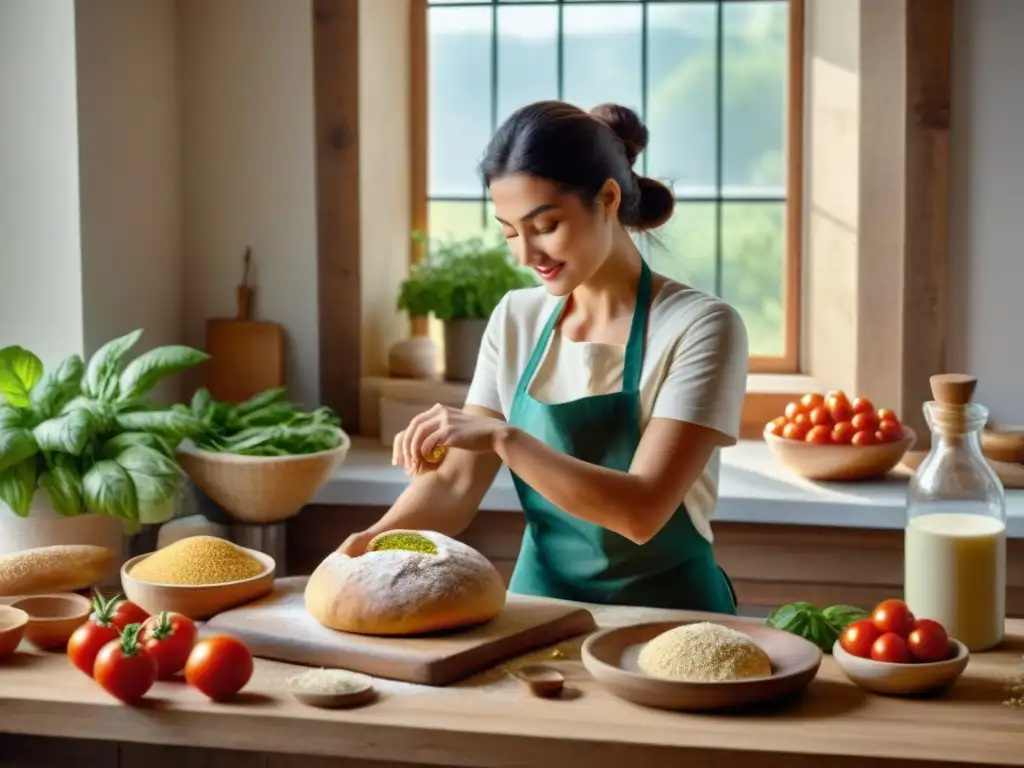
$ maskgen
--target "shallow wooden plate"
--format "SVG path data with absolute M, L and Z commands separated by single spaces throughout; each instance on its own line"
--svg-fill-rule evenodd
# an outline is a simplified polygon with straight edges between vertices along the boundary
M 696 683 L 669 681 L 651 677 L 640 671 L 636 658 L 643 646 L 659 634 L 682 625 L 697 623 L 697 620 L 646 623 L 604 630 L 589 637 L 582 647 L 583 664 L 596 681 L 621 698 L 643 705 L 665 709 L 697 711 L 733 709 L 763 703 L 800 692 L 814 679 L 822 660 L 822 652 L 817 646 L 795 635 L 768 627 L 757 622 L 723 617 L 714 619 L 714 623 L 746 633 L 762 647 L 771 660 L 772 674 L 771 678 L 715 683 Z

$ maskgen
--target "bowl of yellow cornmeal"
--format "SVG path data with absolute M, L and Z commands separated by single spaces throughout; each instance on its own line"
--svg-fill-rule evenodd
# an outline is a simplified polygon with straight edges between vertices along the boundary
M 768 627 L 756 621 L 723 616 L 703 621 L 674 621 L 652 622 L 608 629 L 590 636 L 582 647 L 582 661 L 595 680 L 616 695 L 632 702 L 658 708 L 696 711 L 740 708 L 798 694 L 813 680 L 821 664 L 822 652 L 817 646 L 795 635 Z
M 269 593 L 273 586 L 276 564 L 272 557 L 260 552 L 242 547 L 222 538 L 202 535 L 180 539 L 161 549 L 129 559 L 121 568 L 122 589 L 126 597 L 153 615 L 165 610 L 180 613 L 195 620 L 205 619 L 227 609 L 248 603 Z

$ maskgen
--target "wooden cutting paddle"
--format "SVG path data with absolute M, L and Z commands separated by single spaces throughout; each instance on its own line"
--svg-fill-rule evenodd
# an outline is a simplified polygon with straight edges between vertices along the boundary
M 215 399 L 233 403 L 239 403 L 266 389 L 285 385 L 285 331 L 279 323 L 256 321 L 251 319 L 254 290 L 250 282 L 251 248 L 246 247 L 242 281 L 237 288 L 237 312 L 235 318 L 212 318 L 207 321 L 205 349 L 212 359 L 204 365 L 204 384 Z

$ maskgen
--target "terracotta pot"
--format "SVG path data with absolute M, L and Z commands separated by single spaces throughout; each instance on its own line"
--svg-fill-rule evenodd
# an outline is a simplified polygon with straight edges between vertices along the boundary
M 481 343 L 487 324 L 487 319 L 464 319 L 460 320 L 445 320 L 444 325 L 445 377 L 449 381 L 471 382 L 474 374 Z

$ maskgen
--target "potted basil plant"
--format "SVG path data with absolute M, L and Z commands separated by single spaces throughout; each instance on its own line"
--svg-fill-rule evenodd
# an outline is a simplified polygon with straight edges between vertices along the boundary
M 428 244 L 427 256 L 411 268 L 409 278 L 402 283 L 397 306 L 412 318 L 433 315 L 444 323 L 445 379 L 466 382 L 472 379 L 481 342 L 489 317 L 503 296 L 511 290 L 537 285 L 537 281 L 532 272 L 521 268 L 515 263 L 500 235 L 488 238 L 476 237 L 466 239 L 430 240 L 417 232 L 414 237 Z
M 74 354 L 47 371 L 35 353 L 16 345 L 0 349 L 0 554 L 54 544 L 98 544 L 120 552 L 124 533 L 136 530 L 140 524 L 170 520 L 183 475 L 174 453 L 181 439 L 201 432 L 202 424 L 193 416 L 154 404 L 148 397 L 153 387 L 166 377 L 205 361 L 209 356 L 191 347 L 174 345 L 151 349 L 125 364 L 125 357 L 143 333 L 139 329 L 105 344 L 86 362 Z

